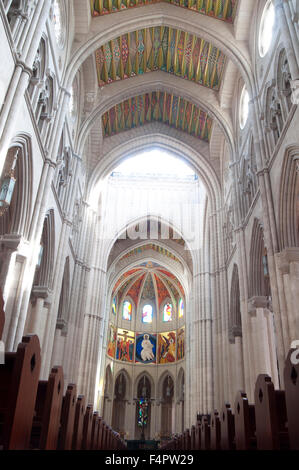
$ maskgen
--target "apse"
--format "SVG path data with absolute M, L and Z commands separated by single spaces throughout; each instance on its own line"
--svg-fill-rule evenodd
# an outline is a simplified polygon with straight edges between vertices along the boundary
M 178 377 L 177 384 L 185 368 L 186 293 L 183 286 L 175 274 L 161 264 L 146 260 L 155 247 L 153 243 L 150 247 L 144 246 L 136 249 L 143 254 L 145 261 L 121 274 L 114 283 L 107 309 L 108 322 L 105 370 L 112 370 L 116 389 L 114 396 L 118 397 L 120 374 L 125 370 L 133 385 L 133 395 L 120 413 L 120 399 L 110 401 L 112 416 L 120 416 L 121 412 L 127 416 L 119 431 L 125 438 L 138 439 L 142 436 L 149 439 L 171 436 L 176 430 L 180 430 L 184 419 L 181 401 L 176 403 L 174 399 L 175 393 L 180 394 L 176 389 L 174 377 Z M 135 250 L 124 255 L 122 262 L 129 262 L 134 259 Z M 167 258 L 167 252 L 157 245 L 156 249 Z M 107 408 L 109 402 L 105 399 L 105 413 Z

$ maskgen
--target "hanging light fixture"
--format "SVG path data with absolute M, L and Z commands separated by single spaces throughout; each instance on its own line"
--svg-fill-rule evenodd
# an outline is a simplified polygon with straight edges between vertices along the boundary
M 18 149 L 16 153 L 15 153 L 13 162 L 10 170 L 5 174 L 4 178 L 1 183 L 0 192 L 0 216 L 2 216 L 7 210 L 11 202 L 16 180 L 14 173 L 16 163 L 18 154 Z

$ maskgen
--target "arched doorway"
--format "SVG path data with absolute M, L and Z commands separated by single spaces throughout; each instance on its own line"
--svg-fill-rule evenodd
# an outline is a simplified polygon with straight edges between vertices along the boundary
M 161 415 L 161 439 L 168 439 L 172 435 L 174 427 L 174 406 L 173 408 L 174 400 L 174 384 L 173 380 L 169 374 L 167 374 L 163 381 L 162 390 Z
M 137 387 L 136 413 L 136 429 L 135 434 L 137 439 L 150 439 L 151 412 L 151 405 L 150 401 L 151 397 L 151 384 L 149 378 L 144 374 L 139 380 Z
M 124 438 L 125 432 L 125 423 L 126 393 L 127 384 L 125 375 L 122 373 L 120 373 L 117 378 L 115 382 L 114 393 L 113 410 L 112 417 L 112 428 L 118 432 L 122 438 Z

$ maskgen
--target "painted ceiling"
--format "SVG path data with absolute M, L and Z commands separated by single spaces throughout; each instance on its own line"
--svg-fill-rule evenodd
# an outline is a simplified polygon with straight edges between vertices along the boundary
M 101 46 L 95 53 L 99 87 L 102 87 L 113 82 L 153 71 L 160 70 L 219 91 L 225 63 L 225 55 L 217 48 L 208 42 L 192 34 L 165 26 L 159 26 L 134 31 L 123 35 Z
M 91 0 L 91 12 L 94 17 L 128 9 L 154 3 L 164 2 L 173 4 L 179 7 L 186 8 L 199 13 L 203 14 L 225 21 L 229 23 L 233 23 L 235 17 L 237 4 L 237 0 Z
M 103 132 L 104 137 L 109 137 L 118 133 L 124 131 L 139 127 L 152 122 L 161 122 L 182 131 L 186 132 L 195 137 L 205 141 L 209 142 L 211 134 L 212 124 L 212 120 L 208 114 L 197 106 L 188 101 L 183 98 L 164 92 L 157 91 L 148 93 L 131 98 L 114 106 L 102 116 Z
M 131 270 L 121 276 L 114 287 L 112 296 L 117 295 L 119 301 L 123 301 L 125 297 L 130 296 L 137 307 L 137 305 L 140 299 L 154 300 L 156 298 L 158 309 L 165 298 L 171 298 L 173 303 L 176 305 L 180 297 L 184 297 L 184 291 L 179 281 L 173 274 L 157 265 L 157 267 L 151 263 L 137 270 Z

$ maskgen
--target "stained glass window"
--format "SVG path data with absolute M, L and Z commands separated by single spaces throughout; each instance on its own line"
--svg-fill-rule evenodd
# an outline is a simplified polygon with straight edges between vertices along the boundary
M 163 309 L 163 321 L 166 322 L 172 321 L 172 305 L 170 303 L 166 303 Z
M 148 417 L 148 403 L 146 398 L 142 398 L 137 402 L 138 412 L 138 426 L 142 427 L 143 425 L 145 426 L 147 425 Z
M 123 314 L 122 316 L 124 320 L 127 320 L 131 321 L 132 313 L 132 305 L 129 301 L 125 301 L 123 305 Z
M 117 307 L 117 299 L 116 295 L 113 299 L 112 304 L 112 312 L 115 316 L 116 315 Z
M 272 41 L 273 33 L 273 29 L 275 21 L 275 9 L 272 0 L 269 0 L 266 5 L 264 9 L 260 24 L 259 39 L 259 52 L 261 57 L 265 56 L 269 49 Z
M 145 323 L 152 323 L 153 315 L 153 307 L 150 305 L 148 304 L 144 306 L 142 312 L 142 322 Z
M 184 315 L 184 303 L 182 297 L 179 302 L 179 318 L 182 318 Z

